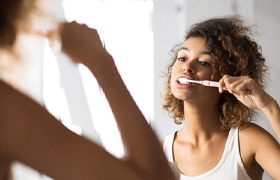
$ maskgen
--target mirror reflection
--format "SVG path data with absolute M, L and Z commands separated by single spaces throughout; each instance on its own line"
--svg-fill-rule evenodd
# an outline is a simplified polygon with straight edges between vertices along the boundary
M 184 127 L 185 123 L 177 125 L 163 108 L 163 100 L 164 80 L 163 75 L 171 61 L 170 52 L 175 45 L 182 44 L 187 30 L 194 24 L 210 18 L 237 15 L 242 16 L 246 25 L 252 26 L 253 37 L 261 47 L 263 55 L 269 68 L 265 86 L 265 90 L 278 102 L 280 101 L 279 89 L 280 85 L 278 79 L 280 66 L 278 62 L 280 43 L 279 31 L 280 27 L 280 0 L 274 0 L 263 1 L 259 0 L 199 0 L 193 1 L 175 0 L 117 0 L 113 1 L 107 0 L 82 0 L 78 1 L 70 0 L 57 1 L 53 0 L 42 1 L 41 7 L 43 12 L 49 13 L 51 18 L 47 19 L 40 19 L 34 22 L 34 26 L 38 27 L 38 31 L 53 27 L 53 21 L 76 21 L 97 29 L 105 48 L 113 57 L 124 81 L 137 104 L 156 134 L 159 140 L 163 140 L 167 135 Z M 30 95 L 47 108 L 49 112 L 57 118 L 68 128 L 78 134 L 86 137 L 102 146 L 113 155 L 119 158 L 125 156 L 121 137 L 110 108 L 102 90 L 94 77 L 85 66 L 69 64 L 69 59 L 57 50 L 50 48 L 49 41 L 23 32 L 17 42 L 17 47 L 25 52 L 21 65 L 16 68 L 12 68 L 0 74 L 2 79 Z M 13 172 L 15 179 L 45 179 L 49 178 L 20 163 L 14 163 Z M 253 118 L 255 123 L 260 125 L 276 138 L 276 134 L 263 113 L 259 112 Z M 7 66 L 1 55 L 0 67 Z M 270 179 L 266 172 L 262 179 Z

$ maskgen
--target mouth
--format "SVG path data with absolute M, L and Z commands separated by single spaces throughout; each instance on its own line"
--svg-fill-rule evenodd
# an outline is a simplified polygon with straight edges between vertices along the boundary
M 179 84 L 190 85 L 195 85 L 195 83 L 189 81 L 189 79 L 182 77 L 181 77 L 177 79 L 177 81 Z

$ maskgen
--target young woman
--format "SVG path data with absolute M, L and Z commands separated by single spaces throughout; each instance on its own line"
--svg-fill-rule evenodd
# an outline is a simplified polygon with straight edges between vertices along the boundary
M 0 41 L 1 53 L 6 53 L 5 56 L 8 60 L 17 62 L 16 58 L 22 52 L 16 52 L 14 44 L 19 32 L 23 30 L 30 33 L 34 33 L 44 38 L 49 37 L 53 38 L 55 34 L 61 37 L 62 51 L 72 59 L 76 63 L 82 63 L 89 68 L 96 78 L 99 84 L 102 88 L 108 100 L 120 131 L 125 150 L 125 157 L 122 159 L 115 158 L 98 145 L 70 131 L 49 114 L 46 109 L 29 97 L 23 94 L 0 79 L 0 169 L 1 179 L 10 178 L 6 171 L 12 161 L 18 160 L 55 179 L 65 179 L 69 180 L 84 179 L 146 179 L 165 179 L 170 180 L 175 178 L 170 168 L 157 138 L 148 124 L 141 112 L 138 108 L 122 80 L 120 75 L 111 56 L 103 47 L 97 32 L 95 29 L 91 29 L 84 25 L 80 25 L 74 22 L 61 24 L 58 32 L 35 32 L 29 24 L 34 16 L 40 15 L 36 6 L 39 1 L 33 0 L 11 0 L 0 2 Z M 5 71 L 4 67 L 0 70 Z
M 263 90 L 263 80 L 266 69 L 265 60 L 261 53 L 260 47 L 250 36 L 250 27 L 245 26 L 239 17 L 226 17 L 224 18 L 215 18 L 193 25 L 187 33 L 184 41 L 176 52 L 167 73 L 166 82 L 165 102 L 164 107 L 174 119 L 176 123 L 180 123 L 183 119 L 185 124 L 183 128 L 166 137 L 163 143 L 164 150 L 169 161 L 174 165 L 178 176 L 183 179 L 262 179 L 264 169 L 273 179 L 280 179 L 280 145 L 266 130 L 251 122 L 254 110 L 258 109 L 264 113 L 280 140 L 280 111 L 278 102 Z M 206 86 L 188 81 L 189 80 L 209 80 L 218 82 L 218 88 Z

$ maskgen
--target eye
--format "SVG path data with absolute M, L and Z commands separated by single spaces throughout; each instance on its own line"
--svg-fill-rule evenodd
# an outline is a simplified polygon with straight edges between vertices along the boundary
M 204 66 L 211 66 L 211 63 L 204 61 L 199 61 L 199 65 L 200 64 Z
M 185 62 L 187 59 L 188 58 L 182 57 L 178 57 L 177 60 L 180 61 Z
M 187 61 L 188 56 L 187 55 L 185 51 L 186 50 L 180 50 L 177 54 L 177 60 L 183 62 Z

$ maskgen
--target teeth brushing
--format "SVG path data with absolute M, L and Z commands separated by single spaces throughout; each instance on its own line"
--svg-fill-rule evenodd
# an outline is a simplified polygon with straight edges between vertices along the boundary
M 196 80 L 190 80 L 186 78 L 179 78 L 178 81 L 179 79 L 180 83 L 185 84 L 190 82 L 191 83 L 201 84 L 202 85 L 212 87 L 219 87 L 219 82 L 212 81 L 206 80 L 200 80 L 202 81 Z

